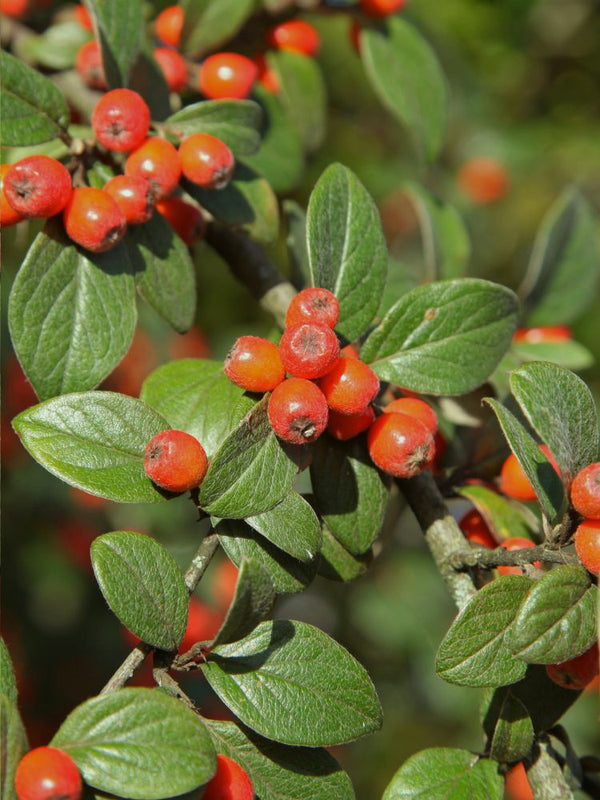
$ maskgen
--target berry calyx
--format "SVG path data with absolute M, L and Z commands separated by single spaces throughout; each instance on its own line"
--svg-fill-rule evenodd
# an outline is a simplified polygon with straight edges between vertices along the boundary
M 63 213 L 63 220 L 67 234 L 72 240 L 87 250 L 96 253 L 106 252 L 116 245 L 126 232 L 127 224 L 125 216 L 114 199 L 105 190 L 88 187 L 83 187 L 73 190 L 71 197 Z
M 572 340 L 570 328 L 566 326 L 541 326 L 535 327 L 517 329 L 513 337 L 513 342 L 534 344 L 543 343 L 559 343 Z
M 89 87 L 93 89 L 103 90 L 107 88 L 100 47 L 96 40 L 92 40 L 83 44 L 76 55 L 75 66 L 76 70 L 85 84 Z
M 54 159 L 42 154 L 27 157 L 11 165 L 4 176 L 3 187 L 4 193 L 9 204 L 16 212 L 27 218 L 49 218 L 60 212 L 69 201 L 72 191 L 71 177 L 65 165 Z
M 223 52 L 208 56 L 200 67 L 198 77 L 199 89 L 208 99 L 243 99 L 247 98 L 258 75 L 258 68 L 252 60 L 240 54 L 231 52 Z
M 150 184 L 155 200 L 161 199 L 173 193 L 177 186 L 181 175 L 181 168 L 177 150 L 168 140 L 158 137 L 147 138 L 144 143 L 128 156 L 124 170 L 126 175 L 145 178 Z
M 393 400 L 383 409 L 384 413 L 397 412 L 404 413 L 419 419 L 434 435 L 438 428 L 438 422 L 436 413 L 428 403 L 418 398 L 406 397 Z
M 281 360 L 279 349 L 274 343 L 261 337 L 253 336 L 242 336 L 236 340 L 226 357 L 224 363 L 224 373 L 232 382 L 248 391 L 255 392 L 262 392 L 271 391 L 285 379 L 285 370 Z
M 7 199 L 4 190 L 4 181 L 5 175 L 11 165 L 9 164 L 2 164 L 0 167 L 0 227 L 5 228 L 16 224 L 26 218 L 14 209 L 12 208 Z
M 176 195 L 172 195 L 156 202 L 155 208 L 169 223 L 177 235 L 190 247 L 203 238 L 206 230 L 206 222 L 200 209 Z
M 215 774 L 206 786 L 202 795 L 202 800 L 253 800 L 255 795 L 251 780 L 243 768 L 231 758 L 218 753 L 217 758 L 217 768 Z
M 531 501 L 536 500 L 536 494 L 534 489 L 518 460 L 514 454 L 510 454 L 502 466 L 500 476 L 500 489 L 502 493 L 509 497 L 520 500 L 527 501 Z M 550 462 L 557 473 L 560 474 L 555 460 L 546 445 L 540 445 L 539 448 Z
M 336 335 L 330 327 L 317 323 L 302 323 L 286 329 L 282 335 L 279 345 L 281 360 L 286 371 L 295 377 L 314 379 L 325 375 L 334 365 L 339 358 L 339 343 Z
M 507 193 L 509 186 L 509 179 L 505 167 L 495 159 L 482 157 L 480 158 L 473 158 L 464 163 L 458 172 L 457 181 L 463 192 L 476 204 L 485 205 L 492 203 L 500 199 Z
M 182 7 L 178 5 L 171 5 L 162 10 L 155 19 L 155 31 L 157 36 L 165 43 L 177 47 L 179 46 L 184 22 L 184 12 Z
M 147 222 L 153 214 L 154 203 L 150 185 L 146 179 L 125 175 L 116 175 L 105 184 L 104 189 L 115 201 L 125 217 L 128 224 L 141 224 Z
M 395 477 L 406 478 L 413 477 L 428 467 L 432 461 L 435 453 L 435 448 L 433 435 L 420 420 L 402 413 L 394 412 L 378 417 L 368 431 L 367 442 L 369 453 L 372 460 L 382 471 Z
M 339 301 L 329 290 L 321 288 L 308 288 L 301 291 L 291 300 L 286 313 L 285 324 L 287 328 L 306 322 L 311 322 L 325 325 L 333 329 L 338 322 L 340 310 Z
M 128 89 L 115 89 L 103 95 L 97 103 L 92 113 L 91 124 L 97 139 L 103 146 L 112 151 L 123 152 L 134 150 L 144 142 L 147 136 L 151 120 L 149 107 L 144 100 L 138 93 Z
M 268 415 L 271 426 L 278 437 L 291 444 L 303 444 L 314 441 L 322 434 L 326 427 L 328 418 L 328 407 L 324 396 L 317 385 L 306 379 L 293 377 L 285 380 L 274 389 L 268 402 Z
M 170 492 L 182 492 L 193 489 L 199 486 L 205 477 L 208 467 L 208 460 L 203 447 L 195 437 L 183 431 L 168 429 L 157 434 L 147 443 L 144 459 L 144 469 L 148 477 L 158 486 Z
M 576 511 L 587 519 L 600 519 L 600 461 L 589 465 L 580 471 L 573 480 L 570 489 L 571 502 Z
M 385 17 L 402 10 L 406 4 L 407 0 L 360 0 L 359 5 L 362 11 L 366 14 L 372 17 L 381 18 Z
M 379 379 L 367 364 L 355 358 L 341 356 L 334 366 L 324 377 L 319 380 L 319 386 L 323 392 L 331 409 L 342 414 L 359 414 L 372 402 L 379 390 Z
M 179 148 L 179 155 L 182 171 L 185 177 L 198 186 L 208 189 L 222 189 L 230 182 L 235 166 L 235 160 L 233 154 L 227 145 L 218 138 L 206 133 L 195 133 L 183 140 Z
M 459 522 L 459 526 L 465 536 L 471 544 L 491 549 L 497 548 L 497 543 L 481 513 L 475 509 L 470 509 L 462 518 Z
M 169 88 L 172 92 L 180 92 L 185 88 L 188 78 L 188 69 L 184 58 L 176 51 L 170 48 L 155 48 L 153 52 L 154 58 L 160 67 Z
M 358 414 L 352 415 L 343 414 L 330 410 L 326 431 L 335 438 L 342 441 L 350 439 L 369 429 L 375 418 L 373 407 L 369 405 L 364 411 Z
M 600 520 L 586 519 L 577 527 L 574 537 L 575 550 L 584 567 L 590 572 L 595 575 L 600 575 Z
M 585 688 L 599 673 L 599 653 L 598 644 L 596 641 L 589 649 L 582 654 L 572 659 L 566 661 L 559 664 L 547 665 L 546 670 L 549 678 L 555 683 L 564 688 L 577 690 Z
M 20 760 L 15 773 L 15 786 L 17 797 L 21 800 L 77 800 L 81 797 L 83 788 L 81 775 L 73 759 L 64 751 L 55 747 L 41 746 L 30 751 Z
M 516 551 L 523 549 L 531 548 L 536 546 L 534 542 L 523 537 L 512 537 L 501 542 L 500 546 L 509 552 Z M 516 566 L 498 566 L 497 568 L 499 575 L 522 575 L 525 571 L 521 568 Z M 541 563 L 538 561 L 532 563 L 537 568 L 541 568 Z
M 296 19 L 283 22 L 271 29 L 268 35 L 268 43 L 273 47 L 277 49 L 301 53 L 310 57 L 315 56 L 319 49 L 320 45 L 320 37 L 316 29 L 311 25 L 305 21 Z

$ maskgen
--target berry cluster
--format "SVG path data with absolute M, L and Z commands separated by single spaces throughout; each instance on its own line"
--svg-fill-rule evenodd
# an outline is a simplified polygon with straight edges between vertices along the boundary
M 572 505 L 576 512 L 584 518 L 577 527 L 574 537 L 575 549 L 582 563 L 588 571 L 597 576 L 600 575 L 600 462 L 596 462 L 587 466 L 576 475 L 570 487 L 570 496 Z

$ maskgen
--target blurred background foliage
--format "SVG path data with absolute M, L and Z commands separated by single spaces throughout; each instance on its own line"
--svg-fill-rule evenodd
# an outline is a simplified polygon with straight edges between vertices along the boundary
M 410 140 L 373 95 L 349 38 L 350 20 L 345 14 L 306 14 L 322 33 L 323 43 L 318 59 L 325 77 L 330 103 L 326 143 L 312 158 L 292 199 L 304 206 L 316 179 L 327 164 L 338 160 L 354 169 L 379 204 L 392 260 L 417 282 L 422 274 L 422 254 L 415 216 L 401 187 L 406 180 L 416 180 L 459 209 L 473 242 L 468 273 L 516 287 L 523 275 L 540 220 L 567 184 L 576 184 L 600 212 L 600 4 L 595 0 L 410 0 L 406 15 L 430 39 L 447 75 L 450 94 L 450 121 L 442 157 L 431 166 L 421 163 Z M 183 569 L 189 562 L 201 533 L 190 504 L 182 498 L 160 506 L 122 506 L 89 498 L 58 482 L 30 459 L 10 430 L 10 418 L 36 400 L 16 363 L 5 326 L 2 338 L 3 385 L 2 434 L 3 542 L 2 627 L 18 671 L 22 710 L 32 745 L 46 743 L 70 709 L 98 691 L 128 652 L 129 645 L 118 622 L 108 611 L 92 576 L 88 548 L 95 534 L 128 528 L 149 533 L 166 545 Z M 319 579 L 303 594 L 279 599 L 276 614 L 316 623 L 344 644 L 369 668 L 384 705 L 385 723 L 381 732 L 334 752 L 352 777 L 360 800 L 378 798 L 401 761 L 425 746 L 481 747 L 478 711 L 480 692 L 446 685 L 434 672 L 434 654 L 455 612 L 409 513 L 398 516 L 398 498 L 368 572 L 347 586 Z M 140 308 L 140 328 L 130 353 L 107 382 L 106 387 L 136 395 L 142 379 L 156 366 L 174 357 L 223 357 L 236 337 L 246 332 L 268 334 L 273 325 L 208 247 L 195 248 L 199 285 L 197 327 L 185 337 L 178 337 L 145 308 Z M 506 171 L 507 191 L 494 202 L 478 203 L 456 180 L 462 165 L 474 157 L 494 158 Z M 593 352 L 597 362 L 580 374 L 600 397 L 600 300 L 597 296 L 573 327 L 574 337 Z M 597 743 L 597 698 L 589 692 L 564 719 L 579 754 L 593 751 Z M 25 223 L 3 234 L 3 312 L 12 279 L 36 227 Z M 207 610 L 201 624 L 210 625 L 222 612 L 225 579 L 216 562 L 197 591 Z M 184 686 L 210 717 L 225 713 L 200 677 L 190 676 Z M 284 231 L 270 253 L 283 272 L 288 271 Z M 451 505 L 458 516 L 468 507 L 463 499 Z M 147 667 L 135 680 L 150 680 Z

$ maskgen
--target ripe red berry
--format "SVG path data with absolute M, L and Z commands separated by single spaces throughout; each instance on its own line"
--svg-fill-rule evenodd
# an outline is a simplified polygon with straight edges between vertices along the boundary
M 535 543 L 523 537 L 512 537 L 501 542 L 500 546 L 509 552 L 516 551 L 523 549 L 535 547 Z M 498 566 L 497 568 L 499 575 L 522 575 L 524 571 L 520 567 L 512 566 Z M 538 561 L 532 563 L 537 568 L 541 568 L 541 563 Z
M 93 27 L 92 19 L 90 13 L 84 5 L 80 4 L 75 7 L 74 12 L 76 20 L 80 26 L 87 30 L 92 31 Z
M 355 358 L 340 357 L 332 369 L 319 381 L 319 385 L 326 397 L 328 405 L 332 410 L 345 414 L 359 414 L 373 401 L 379 390 L 379 379 L 367 364 Z
M 331 327 L 317 323 L 302 323 L 286 329 L 282 335 L 279 346 L 279 350 L 282 362 L 287 372 L 296 377 L 312 379 L 325 375 L 335 364 L 339 357 L 339 342 Z
M 30 0 L 0 0 L 0 13 L 6 16 L 16 19 L 20 19 L 24 17 L 29 10 L 30 4 Z
M 322 288 L 307 288 L 295 295 L 287 309 L 285 323 L 287 328 L 306 322 L 311 322 L 323 324 L 333 329 L 337 323 L 340 311 L 339 300 L 329 291 Z
M 109 150 L 120 152 L 131 151 L 140 146 L 146 139 L 151 120 L 148 106 L 144 100 L 138 93 L 128 89 L 115 89 L 103 95 L 97 103 L 92 113 L 91 124 L 98 141 Z
M 532 501 L 536 499 L 535 491 L 519 462 L 514 454 L 510 454 L 505 461 L 501 469 L 500 478 L 500 488 L 502 493 L 509 497 L 525 501 Z M 558 474 L 559 474 L 558 466 L 546 445 L 540 445 L 540 449 L 548 459 Z
M 194 436 L 179 430 L 168 429 L 154 436 L 147 444 L 144 460 L 144 469 L 147 475 L 156 485 L 170 492 L 182 492 L 198 487 L 205 477 L 208 467 L 207 457 L 203 447 Z
M 104 189 L 115 201 L 124 215 L 128 224 L 141 224 L 147 222 L 153 214 L 154 204 L 150 183 L 143 178 L 133 177 L 126 175 L 116 175 L 105 184 Z
M 164 42 L 175 47 L 179 47 L 184 20 L 184 12 L 182 7 L 178 5 L 171 5 L 162 10 L 155 19 L 155 30 L 158 37 Z
M 589 465 L 580 471 L 575 477 L 571 485 L 570 492 L 571 501 L 573 506 L 577 512 L 588 519 L 600 519 L 600 461 Z
M 188 619 L 185 633 L 178 649 L 179 653 L 185 653 L 195 644 L 200 641 L 212 640 L 216 635 L 223 621 L 224 617 L 223 613 L 212 608 L 195 596 L 191 596 L 188 611 Z
M 475 509 L 470 509 L 462 518 L 458 524 L 467 539 L 473 544 L 486 548 L 495 549 L 497 544 L 483 516 Z
M 312 57 L 318 52 L 320 45 L 320 37 L 317 31 L 313 26 L 306 22 L 298 19 L 294 19 L 283 22 L 271 29 L 268 35 L 268 42 L 272 47 L 283 50 L 287 50 L 297 52 Z
M 379 416 L 369 429 L 367 440 L 370 457 L 381 470 L 396 477 L 405 478 L 413 477 L 428 467 L 433 459 L 435 452 L 433 435 L 420 420 L 401 413 L 390 413 Z
M 177 235 L 190 247 L 203 238 L 206 230 L 206 222 L 199 208 L 175 195 L 157 201 L 155 206 L 157 211 L 167 220 Z
M 212 595 L 221 609 L 228 609 L 233 599 L 238 579 L 239 571 L 233 562 L 228 559 L 223 559 L 216 568 L 212 584 Z
M 575 549 L 584 567 L 590 572 L 595 575 L 600 575 L 600 520 L 586 519 L 578 527 L 575 532 L 574 539 Z
M 153 52 L 154 58 L 160 67 L 162 71 L 169 88 L 172 92 L 179 92 L 183 90 L 187 83 L 188 77 L 188 69 L 185 59 L 176 51 L 170 48 L 156 48 Z
M 335 438 L 339 440 L 346 440 L 352 438 L 369 429 L 374 420 L 375 416 L 372 406 L 369 405 L 364 411 L 358 414 L 352 415 L 343 414 L 330 410 L 327 428 L 327 432 Z
M 253 59 L 258 71 L 257 80 L 268 92 L 275 94 L 280 90 L 280 82 L 276 71 L 270 68 L 267 63 L 264 54 L 259 54 Z
M 4 190 L 4 178 L 11 165 L 9 164 L 2 164 L 0 167 L 0 227 L 5 228 L 13 225 L 25 219 L 24 216 L 12 208 L 7 199 Z
M 366 14 L 373 17 L 382 18 L 402 10 L 406 4 L 407 0 L 360 0 L 359 5 L 362 11 Z
M 404 413 L 419 419 L 434 435 L 438 427 L 437 415 L 431 406 L 426 402 L 418 398 L 404 397 L 391 401 L 384 409 L 384 413 L 397 412 Z
M 45 155 L 34 155 L 25 158 L 11 165 L 5 173 L 3 185 L 4 193 L 11 207 L 25 218 L 48 218 L 60 212 L 68 202 L 72 192 L 71 176 L 65 166 L 58 161 Z
M 76 70 L 86 85 L 93 89 L 103 90 L 107 88 L 100 47 L 96 40 L 92 40 L 83 44 L 76 55 L 75 66 Z
M 253 800 L 255 796 L 254 790 L 249 776 L 239 764 L 229 757 L 217 754 L 217 769 L 215 774 L 206 786 L 201 800 Z
M 224 372 L 231 381 L 248 391 L 255 392 L 262 392 L 271 391 L 285 379 L 285 371 L 277 345 L 266 339 L 255 336 L 243 336 L 238 338 L 224 360 Z
M 354 346 L 350 344 L 342 348 L 339 354 L 345 357 L 350 358 L 359 359 L 359 354 L 357 350 L 353 347 Z
M 57 748 L 45 746 L 28 751 L 18 764 L 15 775 L 15 788 L 19 800 L 78 800 L 82 794 L 82 779 L 74 760 L 65 752 Z
M 457 181 L 461 189 L 474 203 L 483 205 L 492 203 L 503 197 L 507 193 L 509 186 L 509 179 L 505 167 L 494 158 L 472 158 L 461 166 L 457 177 Z
M 522 762 L 519 762 L 508 771 L 505 776 L 505 788 L 507 800 L 534 800 L 534 796 L 528 780 L 525 768 Z
M 75 242 L 84 248 L 92 252 L 99 253 L 107 251 L 117 244 L 126 232 L 127 224 L 125 216 L 115 201 L 107 192 L 102 189 L 83 187 L 74 190 L 63 214 L 64 225 L 68 236 Z
M 273 391 L 269 400 L 268 409 L 268 415 L 270 423 L 276 435 L 284 441 L 294 444 L 304 444 L 315 440 L 322 434 L 326 427 L 328 418 L 328 407 L 324 396 L 318 387 L 310 381 L 303 378 L 289 378 L 280 383 Z
M 181 168 L 177 149 L 168 141 L 159 137 L 150 137 L 142 145 L 129 155 L 125 163 L 125 174 L 144 178 L 150 183 L 155 200 L 161 199 L 173 193 L 177 186 L 181 175 Z
M 515 343 L 558 343 L 568 341 L 572 338 L 570 328 L 566 326 L 545 326 L 541 327 L 523 328 L 517 330 L 512 338 Z
M 214 99 L 230 98 L 235 99 L 243 99 L 247 98 L 258 75 L 258 68 L 252 60 L 240 54 L 229 52 L 222 52 L 209 56 L 200 67 L 198 77 L 200 90 L 207 98 Z
M 599 673 L 599 655 L 598 644 L 596 641 L 589 649 L 582 654 L 574 658 L 559 664 L 547 665 L 546 669 L 548 676 L 551 680 L 564 688 L 577 690 L 585 688 Z
M 203 133 L 195 133 L 183 140 L 179 148 L 179 155 L 182 171 L 186 178 L 195 184 L 207 189 L 222 189 L 230 182 L 235 166 L 235 160 L 233 154 L 227 145 L 221 140 L 209 134 Z

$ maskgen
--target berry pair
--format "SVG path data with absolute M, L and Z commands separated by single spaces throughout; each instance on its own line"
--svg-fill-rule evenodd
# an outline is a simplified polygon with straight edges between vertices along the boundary
M 573 507 L 584 518 L 575 531 L 574 542 L 576 551 L 583 565 L 594 575 L 600 575 L 600 462 L 596 462 L 587 466 L 576 475 L 570 487 L 570 496 Z

